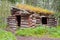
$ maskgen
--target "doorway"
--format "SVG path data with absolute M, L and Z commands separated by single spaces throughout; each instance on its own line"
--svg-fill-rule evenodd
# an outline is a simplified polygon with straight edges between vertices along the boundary
M 47 24 L 47 17 L 42 17 L 42 24 Z
M 19 27 L 21 23 L 21 16 L 19 15 L 16 16 L 17 24 Z

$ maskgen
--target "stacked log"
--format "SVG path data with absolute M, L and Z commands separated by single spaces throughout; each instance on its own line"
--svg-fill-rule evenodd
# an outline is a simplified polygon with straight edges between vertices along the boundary
M 54 18 L 48 18 L 48 22 L 47 20 L 48 24 L 47 22 L 48 26 L 57 26 L 57 20 Z
M 9 28 L 14 29 L 12 30 L 16 30 L 17 26 L 16 16 L 15 18 L 15 16 L 11 16 L 7 18 L 7 20 Z
M 30 18 L 29 19 L 29 26 L 31 27 L 35 27 L 36 25 L 36 18 L 34 17 Z
M 41 18 L 36 18 L 36 24 L 41 24 Z
M 28 24 L 29 26 L 28 17 L 24 16 L 26 17 L 21 17 L 21 27 L 29 27 Z

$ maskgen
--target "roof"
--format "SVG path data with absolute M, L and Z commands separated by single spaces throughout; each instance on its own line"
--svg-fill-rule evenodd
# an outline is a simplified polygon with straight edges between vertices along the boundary
M 38 7 L 36 7 L 29 5 L 23 4 L 20 4 L 16 5 L 17 8 L 27 10 L 38 13 L 49 14 L 54 14 L 54 12 L 50 11 L 49 10 Z

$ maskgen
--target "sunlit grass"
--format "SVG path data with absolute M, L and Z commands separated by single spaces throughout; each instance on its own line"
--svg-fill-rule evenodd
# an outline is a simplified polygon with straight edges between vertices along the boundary
M 36 36 L 40 37 L 46 34 L 47 33 L 47 29 L 46 31 L 44 26 L 38 26 L 40 27 L 32 28 L 28 28 L 20 29 L 16 31 L 16 35 L 21 36 Z
M 49 28 L 49 27 L 40 26 L 35 28 L 30 28 L 20 29 L 16 31 L 16 35 L 21 36 L 36 36 L 41 37 L 47 35 L 50 37 L 55 38 L 60 38 L 60 27 L 53 27 Z
M 0 40 L 16 40 L 15 36 L 10 32 L 5 31 L 0 29 Z
M 56 38 L 60 38 L 60 27 L 56 27 L 54 28 L 48 29 L 49 35 L 51 37 Z
M 46 32 L 45 28 L 41 27 L 36 27 L 38 28 L 29 28 L 21 29 L 17 30 L 16 34 L 22 36 L 40 36 L 45 34 Z

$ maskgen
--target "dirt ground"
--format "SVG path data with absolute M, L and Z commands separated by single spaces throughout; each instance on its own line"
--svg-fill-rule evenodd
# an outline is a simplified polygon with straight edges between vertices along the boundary
M 60 38 L 50 38 L 44 37 L 46 38 L 41 37 L 43 38 L 31 37 L 27 37 L 17 36 L 17 38 L 16 36 L 17 40 L 60 40 Z

